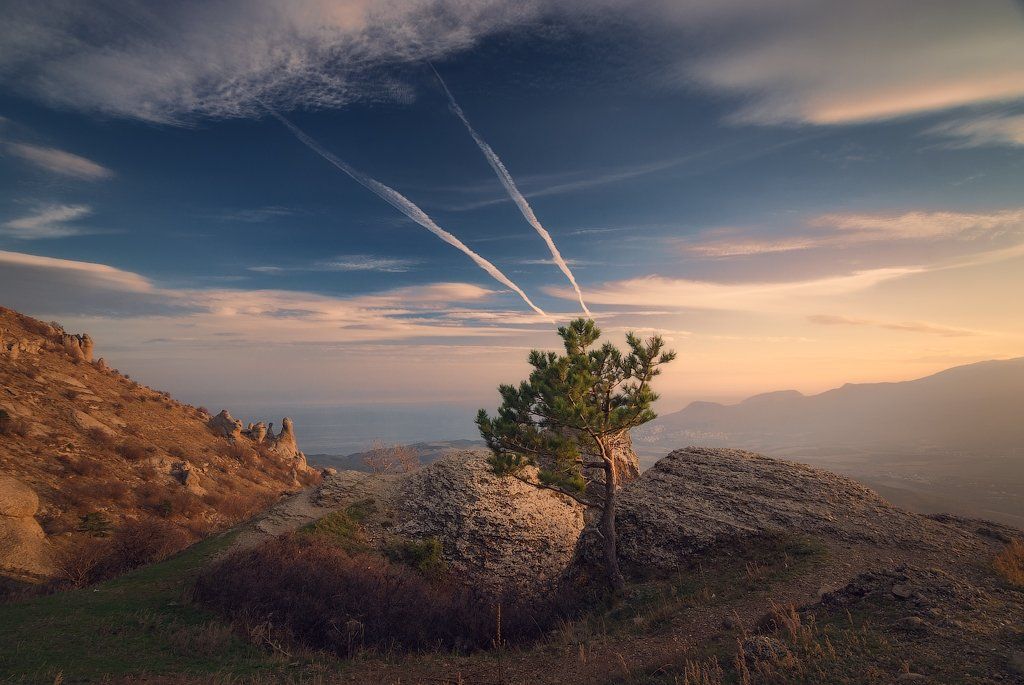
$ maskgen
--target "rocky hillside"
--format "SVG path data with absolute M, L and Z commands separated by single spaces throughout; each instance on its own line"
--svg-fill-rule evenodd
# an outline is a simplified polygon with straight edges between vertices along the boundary
M 225 411 L 212 418 L 205 409 L 192 407 L 134 381 L 95 357 L 94 343 L 88 335 L 71 335 L 60 328 L 0 307 L 0 575 L 24 579 L 43 579 L 78 570 L 67 566 L 85 564 L 86 551 L 107 547 L 127 523 L 155 524 L 145 531 L 171 532 L 180 541 L 195 540 L 264 508 L 284 493 L 311 484 L 318 478 L 298 449 L 291 420 L 285 419 L 279 434 L 262 424 L 243 426 Z

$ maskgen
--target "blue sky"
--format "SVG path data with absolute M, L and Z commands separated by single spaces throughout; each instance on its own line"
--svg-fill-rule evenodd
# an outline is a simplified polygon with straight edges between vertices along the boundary
M 1012 295 L 1024 285 L 1024 14 L 1014 1 L 825 3 L 796 0 L 676 3 L 327 0 L 280 3 L 221 0 L 203 3 L 104 2 L 87 13 L 71 2 L 12 3 L 0 42 L 0 299 L 6 305 L 92 331 L 101 354 L 138 377 L 197 402 L 233 404 L 257 396 L 318 403 L 487 402 L 497 383 L 521 376 L 528 347 L 556 345 L 549 322 L 477 265 L 318 156 L 268 113 L 272 106 L 338 158 L 401 193 L 508 277 L 556 321 L 575 316 L 580 307 L 543 241 L 521 214 L 449 104 L 429 65 L 436 66 L 472 125 L 503 162 L 565 258 L 598 322 L 615 337 L 630 329 L 664 332 L 682 355 L 662 388 L 669 407 L 697 398 L 732 398 L 786 386 L 814 392 L 845 381 L 909 378 L 959 363 L 1021 354 L 1024 314 Z

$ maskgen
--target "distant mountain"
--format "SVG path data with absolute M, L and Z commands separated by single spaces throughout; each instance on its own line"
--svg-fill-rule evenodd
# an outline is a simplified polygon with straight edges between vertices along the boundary
M 784 452 L 823 450 L 832 453 L 870 450 L 896 452 L 939 450 L 945 453 L 1000 455 L 1024 454 L 1024 357 L 1006 360 L 988 361 L 952 368 L 918 380 L 889 383 L 852 384 L 808 397 L 794 390 L 760 394 L 733 405 L 696 401 L 680 411 L 662 416 L 636 432 L 634 439 L 639 447 L 672 449 L 689 444 L 749 448 L 763 451 Z
M 458 439 L 460 440 L 420 442 L 412 443 L 406 446 L 415 450 L 422 465 L 433 463 L 445 454 L 454 450 L 462 450 L 476 448 L 482 448 L 486 445 L 480 440 Z M 371 452 L 364 451 L 345 455 L 321 454 L 312 454 L 307 457 L 310 464 L 322 468 L 330 467 L 339 470 L 370 471 L 364 460 Z

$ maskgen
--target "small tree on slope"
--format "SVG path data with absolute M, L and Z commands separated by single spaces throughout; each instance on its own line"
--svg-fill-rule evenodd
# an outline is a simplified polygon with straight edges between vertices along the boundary
M 651 389 L 651 380 L 660 373 L 660 365 L 673 361 L 676 353 L 664 350 L 664 342 L 659 335 L 643 340 L 632 333 L 627 334 L 628 354 L 624 354 L 609 342 L 595 348 L 601 333 L 592 320 L 578 319 L 558 329 L 567 354 L 533 350 L 528 357 L 533 370 L 528 379 L 518 386 L 500 385 L 502 403 L 493 419 L 481 408 L 475 421 L 492 454 L 489 461 L 495 473 L 514 475 L 526 481 L 521 472 L 526 465 L 539 466 L 539 486 L 557 490 L 601 511 L 598 528 L 600 534 L 607 580 L 616 593 L 624 589 L 624 580 L 618 566 L 615 526 L 616 493 L 619 480 L 612 448 L 626 432 L 657 417 L 651 407 L 658 396 Z M 599 481 L 587 474 L 602 474 L 600 488 L 588 488 Z M 595 497 L 588 489 L 601 492 Z

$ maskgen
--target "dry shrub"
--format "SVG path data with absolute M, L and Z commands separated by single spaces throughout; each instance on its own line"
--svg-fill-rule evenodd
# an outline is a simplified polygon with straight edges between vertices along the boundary
M 202 501 L 219 515 L 227 521 L 232 523 L 246 519 L 267 508 L 274 499 L 272 493 L 254 492 L 244 494 L 229 492 L 227 493 L 207 493 L 202 497 Z
M 129 493 L 130 489 L 122 480 L 104 480 L 94 483 L 93 488 L 93 492 L 96 499 L 113 501 L 114 502 L 122 502 L 126 500 Z
M 85 435 L 92 441 L 98 445 L 109 447 L 115 444 L 114 436 L 110 432 L 98 427 L 86 429 Z
M 1024 586 L 1024 544 L 1018 539 L 1013 539 L 1006 546 L 995 558 L 993 564 L 997 572 L 1010 583 L 1017 586 Z
M 79 588 L 87 586 L 95 580 L 96 573 L 106 553 L 106 547 L 91 540 L 83 540 L 69 547 L 57 556 L 55 578 L 58 584 L 64 587 Z
M 254 450 L 244 445 L 234 442 L 230 442 L 221 445 L 217 448 L 217 452 L 220 456 L 234 460 L 245 465 L 253 465 L 257 462 L 258 456 Z
M 405 565 L 393 563 L 375 554 L 351 553 L 318 538 L 291 535 L 269 541 L 258 548 L 234 552 L 201 574 L 195 586 L 195 598 L 231 617 L 248 623 L 251 632 L 271 621 L 282 638 L 309 648 L 326 649 L 347 656 L 364 649 L 389 650 L 469 650 L 493 647 L 499 643 L 522 643 L 538 638 L 561 617 L 553 603 L 514 597 L 492 598 L 448 578 L 432 579 Z
M 148 451 L 145 446 L 137 442 L 125 441 L 117 445 L 116 452 L 128 461 L 135 462 L 145 459 L 148 455 Z
M 107 469 L 100 461 L 86 457 L 81 457 L 76 459 L 68 459 L 64 462 L 67 470 L 70 472 L 80 476 L 98 476 L 106 473 Z
M 187 454 L 184 449 L 177 445 L 169 447 L 167 451 L 169 455 L 176 458 L 183 459 L 187 457 Z
M 0 409 L 0 435 L 7 437 L 24 437 L 30 432 L 30 425 L 25 419 L 11 416 L 6 410 Z
M 64 586 L 81 587 L 112 578 L 146 564 L 162 560 L 191 544 L 191 538 L 183 529 L 166 522 L 154 519 L 124 522 L 108 540 L 93 540 L 81 541 L 65 550 L 57 560 L 57 575 L 59 583 Z
M 136 489 L 136 496 L 140 506 L 163 518 L 178 517 L 190 518 L 204 511 L 203 502 L 195 495 L 177 484 L 162 485 L 156 482 L 145 482 Z

